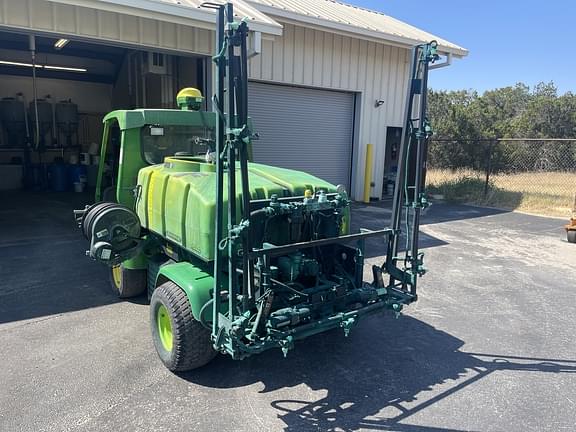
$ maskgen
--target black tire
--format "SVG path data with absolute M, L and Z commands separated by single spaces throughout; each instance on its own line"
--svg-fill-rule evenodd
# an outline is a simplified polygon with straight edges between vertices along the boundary
M 210 331 L 194 319 L 188 298 L 183 290 L 173 282 L 169 281 L 156 288 L 152 295 L 150 303 L 150 318 L 153 343 L 160 358 L 164 364 L 170 371 L 179 372 L 195 369 L 205 365 L 211 361 L 217 354 L 212 345 L 210 337 Z M 171 350 L 166 349 L 160 337 L 159 310 L 162 305 L 166 310 L 170 320 L 172 339 Z
M 147 270 L 131 269 L 127 269 L 121 264 L 111 267 L 109 270 L 109 275 L 110 283 L 112 288 L 119 298 L 130 298 L 138 296 L 145 292 L 147 288 Z
M 567 231 L 567 241 L 571 243 L 576 243 L 576 230 L 571 230 Z

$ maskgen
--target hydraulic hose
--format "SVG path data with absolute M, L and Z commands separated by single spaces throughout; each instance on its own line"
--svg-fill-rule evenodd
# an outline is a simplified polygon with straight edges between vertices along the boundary
M 250 218 L 251 224 L 250 229 L 254 243 L 253 246 L 261 246 L 264 240 L 264 237 L 266 233 L 266 226 L 265 222 L 268 217 L 270 217 L 268 210 L 265 208 L 250 212 Z
M 204 313 L 206 309 L 212 305 L 214 301 L 213 299 L 209 299 L 202 307 L 199 312 L 198 316 L 198 320 L 202 326 L 211 331 L 212 330 L 212 326 L 207 323 L 204 318 Z

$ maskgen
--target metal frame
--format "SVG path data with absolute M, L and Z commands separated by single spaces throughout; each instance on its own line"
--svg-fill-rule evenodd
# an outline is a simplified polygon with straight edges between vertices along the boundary
M 399 165 L 396 179 L 391 221 L 391 228 L 396 232 L 400 232 L 402 212 L 406 215 L 406 249 L 403 259 L 398 257 L 400 236 L 396 235 L 389 238 L 384 269 L 390 274 L 389 285 L 396 286 L 399 281 L 401 288 L 405 290 L 409 287 L 411 295 L 416 296 L 417 286 L 417 276 L 424 273 L 422 256 L 419 252 L 419 230 L 421 211 L 428 206 L 424 192 L 425 180 L 425 169 L 427 160 L 428 144 L 432 131 L 426 115 L 427 111 L 427 83 L 430 64 L 439 59 L 437 52 L 437 43 L 433 41 L 427 44 L 418 45 L 413 48 L 404 118 L 406 122 L 399 153 Z M 399 277 L 399 261 L 403 261 L 402 272 L 407 273 L 409 278 Z M 408 169 L 412 157 L 414 178 L 410 179 Z M 409 223 L 410 216 L 413 222 Z
M 239 165 L 242 197 L 241 221 L 250 221 L 250 201 L 248 171 L 248 147 L 250 143 L 251 133 L 248 127 L 248 54 L 247 45 L 248 27 L 245 22 L 234 22 L 233 4 L 229 3 L 222 5 L 204 3 L 205 7 L 217 8 L 217 23 L 216 42 L 219 52 L 213 59 L 217 66 L 216 89 L 213 105 L 218 117 L 216 132 L 216 152 L 217 196 L 215 226 L 215 249 L 214 272 L 216 291 L 213 304 L 213 338 L 218 338 L 219 322 L 224 316 L 220 314 L 221 291 L 228 289 L 228 316 L 232 318 L 236 314 L 237 296 L 241 294 L 246 309 L 248 299 L 252 297 L 250 290 L 253 285 L 253 266 L 247 253 L 242 254 L 242 268 L 247 270 L 242 273 L 242 289 L 247 292 L 239 293 L 239 284 L 237 278 L 238 244 L 229 234 L 246 226 L 236 224 L 237 212 L 235 199 L 228 199 L 227 208 L 227 256 L 224 256 L 221 246 L 225 239 L 223 226 L 224 194 L 224 173 L 227 172 L 227 196 L 236 198 L 237 194 L 236 181 L 237 156 Z M 242 251 L 250 251 L 250 239 L 248 235 L 240 235 Z
M 217 10 L 216 44 L 219 52 L 212 58 L 216 65 L 216 84 L 213 106 L 218 118 L 216 132 L 216 199 L 214 275 L 215 283 L 212 307 L 212 339 L 216 349 L 230 353 L 236 359 L 276 346 L 287 352 L 294 340 L 340 326 L 347 333 L 360 317 L 387 308 L 400 313 L 402 306 L 416 300 L 416 279 L 423 274 L 422 257 L 418 249 L 418 233 L 421 209 L 427 206 L 423 191 L 428 138 L 432 134 L 426 118 L 426 99 L 428 64 L 438 59 L 435 42 L 414 47 L 406 110 L 407 128 L 400 147 L 400 167 L 396 183 L 391 227 L 375 231 L 363 230 L 359 233 L 278 246 L 270 245 L 253 249 L 251 242 L 251 211 L 256 208 L 260 211 L 273 211 L 270 200 L 250 200 L 248 169 L 248 149 L 252 136 L 248 121 L 247 25 L 245 21 L 234 22 L 233 5 L 207 3 L 203 5 Z M 363 286 L 364 243 L 366 238 L 385 235 L 388 239 L 387 260 L 382 266 L 374 269 L 374 281 L 370 287 L 378 295 L 376 300 L 353 310 L 336 313 L 310 323 L 289 327 L 285 330 L 272 330 L 272 336 L 252 345 L 242 341 L 254 337 L 260 314 L 265 307 L 263 300 L 257 307 L 255 287 L 255 264 L 258 260 L 260 291 L 283 285 L 270 277 L 270 259 L 275 256 L 285 255 L 298 250 L 357 241 L 355 261 L 357 277 L 352 286 L 360 290 Z M 408 249 L 403 259 L 397 258 L 403 209 L 411 218 L 407 220 Z M 259 311 L 251 332 L 248 323 L 250 314 L 256 307 Z M 295 202 L 305 197 L 275 198 L 276 205 L 282 201 Z M 382 273 L 390 274 L 390 282 L 385 286 Z M 241 208 L 237 209 L 236 197 L 241 190 Z M 413 179 L 409 179 L 408 172 L 409 167 L 415 173 Z M 227 226 L 224 228 L 224 214 L 226 210 Z M 224 187 L 229 198 L 225 200 Z

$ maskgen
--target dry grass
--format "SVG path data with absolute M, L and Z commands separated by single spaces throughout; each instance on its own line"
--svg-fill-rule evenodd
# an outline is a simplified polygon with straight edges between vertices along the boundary
M 554 216 L 570 217 L 576 191 L 576 173 L 548 172 L 539 172 L 512 174 L 495 174 L 490 177 L 490 185 L 488 195 L 484 197 L 484 174 L 473 170 L 429 170 L 427 176 L 428 189 L 432 193 L 442 194 L 447 200 L 473 203 L 479 205 L 484 205 L 506 209 L 519 210 L 531 213 Z

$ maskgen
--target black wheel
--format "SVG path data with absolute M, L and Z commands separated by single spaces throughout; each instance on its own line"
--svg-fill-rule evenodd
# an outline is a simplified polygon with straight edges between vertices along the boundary
M 129 298 L 138 296 L 145 292 L 147 287 L 147 270 L 129 269 L 125 268 L 122 264 L 119 264 L 110 268 L 110 282 L 114 291 L 116 292 L 119 298 Z
M 194 319 L 188 299 L 184 291 L 177 285 L 169 281 L 159 286 L 153 293 L 150 304 L 150 317 L 153 342 L 160 358 L 166 367 L 173 372 L 190 370 L 203 366 L 211 361 L 217 353 L 213 348 L 210 337 L 210 331 Z
M 568 242 L 572 243 L 576 243 L 576 230 L 570 230 L 568 231 L 567 232 L 567 238 Z
M 92 224 L 95 219 L 99 215 L 104 211 L 109 209 L 115 206 L 115 203 L 107 202 L 100 202 L 90 206 L 86 211 L 82 219 L 82 227 L 83 233 L 86 239 L 90 241 L 92 236 Z

